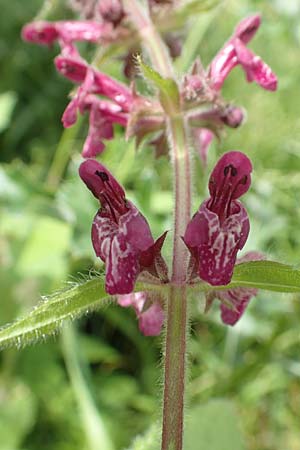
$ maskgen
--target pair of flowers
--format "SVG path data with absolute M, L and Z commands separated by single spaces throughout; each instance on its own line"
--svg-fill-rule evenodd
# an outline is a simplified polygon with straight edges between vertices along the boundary
M 124 190 L 113 176 L 104 166 L 94 159 L 89 159 L 81 164 L 79 171 L 80 176 L 92 193 L 100 202 L 101 206 L 94 219 L 92 227 L 92 243 L 96 254 L 106 264 L 106 291 L 112 295 L 118 295 L 118 301 L 123 306 L 133 306 L 139 319 L 141 331 L 148 335 L 159 334 L 163 321 L 163 312 L 160 299 L 149 299 L 146 293 L 133 293 L 134 287 L 139 275 L 146 271 L 153 281 L 161 284 L 169 282 L 167 266 L 161 254 L 161 250 L 166 236 L 166 232 L 155 241 L 146 220 L 133 203 L 126 199 Z M 184 274 L 186 283 L 191 284 L 201 280 L 216 286 L 228 284 L 231 279 L 238 251 L 243 248 L 249 234 L 249 219 L 245 209 L 238 199 L 250 188 L 252 165 L 247 156 L 239 151 L 232 151 L 223 155 L 212 172 L 209 181 L 209 189 L 210 197 L 201 204 L 198 210 L 190 221 L 182 238 L 190 253 L 190 261 L 188 273 Z M 233 325 L 241 316 L 250 299 L 257 292 L 252 289 L 234 289 L 222 292 L 209 294 L 208 303 L 215 297 L 223 301 L 221 309 L 223 322 Z M 259 259 L 260 255 L 252 254 L 250 259 Z

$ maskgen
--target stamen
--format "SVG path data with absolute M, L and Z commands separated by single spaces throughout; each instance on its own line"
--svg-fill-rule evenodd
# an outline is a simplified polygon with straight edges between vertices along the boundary
M 109 176 L 106 172 L 97 170 L 96 169 L 95 173 L 102 181 L 105 185 L 102 190 L 100 194 L 100 201 L 102 196 L 102 198 L 108 206 L 114 219 L 117 224 L 118 216 L 124 214 L 127 210 L 126 199 L 123 197 L 118 196 L 118 195 L 113 188 L 110 182 Z

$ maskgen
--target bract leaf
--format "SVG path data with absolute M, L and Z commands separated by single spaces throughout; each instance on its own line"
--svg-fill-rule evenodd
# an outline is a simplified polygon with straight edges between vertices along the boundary
M 291 266 L 272 261 L 260 260 L 262 261 L 253 261 L 236 265 L 231 283 L 227 287 L 237 287 L 235 286 L 260 288 L 261 289 L 280 292 L 300 292 L 300 270 Z
M 39 304 L 27 315 L 0 329 L 0 349 L 11 346 L 21 347 L 37 340 L 53 334 L 57 331 L 65 320 L 71 320 L 99 307 L 105 305 L 109 297 L 105 291 L 103 281 L 99 276 L 80 283 L 74 283 L 71 287 L 47 297 L 43 298 Z
M 142 73 L 147 80 L 151 81 L 158 90 L 161 104 L 166 113 L 171 116 L 179 112 L 180 110 L 180 99 L 178 87 L 174 79 L 170 78 L 166 78 L 162 77 L 159 73 L 145 63 L 139 54 L 135 57 L 137 61 Z
M 227 290 L 238 287 L 252 288 L 256 288 L 270 291 L 290 293 L 295 293 L 300 292 L 300 270 L 288 265 L 272 261 L 261 260 L 259 261 L 252 261 L 245 263 L 238 264 L 235 266 L 233 276 L 231 281 L 228 285 L 222 286 L 211 286 L 208 284 L 203 282 L 193 286 L 193 289 L 205 292 L 212 290 Z

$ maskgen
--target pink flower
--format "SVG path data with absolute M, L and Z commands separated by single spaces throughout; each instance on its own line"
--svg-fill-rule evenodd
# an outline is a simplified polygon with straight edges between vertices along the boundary
M 247 213 L 244 207 L 237 199 L 243 195 L 249 188 L 251 181 L 250 174 L 252 170 L 251 162 L 246 155 L 237 151 L 232 151 L 223 155 L 216 165 L 209 179 L 209 186 L 210 198 L 202 203 L 188 225 L 183 238 L 194 259 L 195 271 L 201 279 L 213 285 L 225 285 L 230 282 L 238 250 L 242 249 L 247 239 L 250 227 Z
M 254 36 L 260 25 L 261 20 L 259 15 L 253 15 L 242 20 L 237 27 L 233 35 L 215 57 L 211 63 L 208 71 L 208 75 L 212 88 L 216 90 L 220 90 L 225 80 L 233 68 L 240 64 L 245 72 L 247 81 L 249 82 L 256 81 L 263 89 L 274 91 L 277 87 L 277 78 L 268 65 L 258 56 L 245 46 Z
M 118 304 L 123 307 L 128 307 L 132 306 L 136 313 L 137 317 L 139 321 L 139 328 L 142 333 L 146 336 L 156 336 L 160 334 L 164 321 L 164 312 L 161 305 L 160 301 L 157 299 L 152 300 L 149 295 L 145 292 L 139 292 L 130 294 L 118 296 Z
M 133 100 L 133 95 L 130 89 L 126 85 L 95 69 L 83 60 L 74 48 L 67 47 L 62 52 L 55 60 L 55 64 L 58 71 L 65 77 L 76 83 L 82 83 L 80 89 L 81 89 L 80 94 L 83 96 L 91 93 L 98 94 L 108 97 L 112 101 L 121 106 L 123 110 L 127 112 L 130 110 Z
M 160 252 L 166 236 L 165 232 L 155 243 L 148 224 L 145 218 L 132 203 L 125 198 L 125 192 L 109 171 L 101 164 L 94 160 L 87 160 L 81 164 L 79 171 L 80 176 L 95 197 L 99 199 L 101 206 L 94 219 L 92 227 L 92 241 L 95 252 L 106 264 L 106 291 L 110 294 L 128 294 L 132 292 L 138 276 L 144 269 L 165 283 L 167 279 L 167 269 Z
M 101 0 L 98 5 L 97 7 L 101 17 L 105 23 L 106 22 L 110 23 L 115 27 L 117 27 L 121 22 L 125 16 L 125 13 L 122 4 L 123 3 L 119 0 Z
M 203 165 L 203 167 L 206 167 L 207 163 L 207 156 L 209 148 L 214 136 L 213 132 L 211 130 L 204 128 L 196 128 L 193 130 L 193 134 L 195 146 Z
M 244 313 L 252 297 L 256 296 L 259 290 L 255 288 L 245 288 L 241 287 L 222 291 L 214 291 L 208 294 L 207 299 L 207 306 L 210 306 L 214 299 L 219 299 L 221 302 L 220 308 L 221 312 L 221 318 L 224 324 L 233 326 L 241 317 Z M 265 256 L 260 253 L 256 252 L 247 252 L 243 257 L 238 259 L 236 265 L 238 265 L 250 261 L 263 260 Z
M 22 38 L 26 41 L 51 46 L 57 39 L 62 47 L 77 41 L 99 42 L 103 38 L 108 37 L 112 30 L 112 26 L 107 23 L 101 23 L 93 21 L 59 21 L 55 22 L 41 21 L 35 21 L 24 26 L 22 30 Z
M 71 101 L 64 112 L 62 119 L 63 124 L 65 128 L 72 126 L 76 121 L 78 112 L 82 113 L 89 112 L 89 129 L 87 138 L 85 142 L 82 154 L 85 157 L 93 157 L 102 152 L 105 147 L 103 139 L 113 139 L 113 124 L 116 123 L 126 127 L 128 119 L 128 114 L 127 110 L 130 106 L 130 92 L 119 83 L 103 74 L 103 75 L 91 68 L 87 67 L 84 75 L 84 79 L 76 94 Z M 78 64 L 75 58 L 74 71 L 70 71 L 70 64 L 67 70 L 74 79 L 78 79 L 82 71 L 82 67 Z M 101 93 L 110 97 L 109 101 L 98 98 L 93 92 Z M 116 102 L 111 101 L 111 98 L 117 100 Z
M 64 45 L 60 54 L 56 57 L 54 61 L 57 71 L 66 78 L 67 78 L 76 83 L 83 83 L 86 77 L 89 64 L 81 57 L 77 49 L 71 44 L 69 45 Z

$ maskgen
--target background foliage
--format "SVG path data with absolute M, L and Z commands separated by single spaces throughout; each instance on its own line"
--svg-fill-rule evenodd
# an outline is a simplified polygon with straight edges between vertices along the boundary
M 91 268 L 102 268 L 94 258 L 90 240 L 90 225 L 97 205 L 78 178 L 79 153 L 85 133 L 84 120 L 77 128 L 63 131 L 60 120 L 71 85 L 56 74 L 52 61 L 57 51 L 23 43 L 20 38 L 21 25 L 33 18 L 42 4 L 40 0 L 2 1 L 0 53 L 1 69 L 0 92 L 0 325 L 9 322 L 35 305 L 41 295 L 64 286 L 66 282 L 86 276 Z M 151 450 L 161 395 L 160 363 L 160 338 L 146 338 L 139 333 L 133 311 L 110 306 L 67 327 L 60 336 L 21 350 L 4 350 L 0 356 L 0 434 L 1 450 L 118 450 L 128 446 L 136 434 L 147 432 L 146 440 L 137 439 L 132 448 Z M 203 316 L 203 299 L 190 299 L 193 314 L 190 347 L 189 419 L 186 448 L 192 450 L 248 450 L 299 449 L 300 389 L 299 332 L 300 296 L 260 292 L 239 324 L 231 330 L 220 323 L 217 306 L 208 316 Z M 246 250 L 254 249 L 263 251 L 272 259 L 299 265 L 300 124 L 299 111 L 300 1 L 229 0 L 218 9 L 203 15 L 187 28 L 189 35 L 182 57 L 176 62 L 179 71 L 188 68 L 192 57 L 200 52 L 204 63 L 208 63 L 242 17 L 259 9 L 263 15 L 263 24 L 251 46 L 272 67 L 279 77 L 279 90 L 274 95 L 245 82 L 243 72 L 238 68 L 231 74 L 224 87 L 225 97 L 246 107 L 249 119 L 240 129 L 228 131 L 222 142 L 209 151 L 209 166 L 224 150 L 241 149 L 252 158 L 255 169 L 251 191 L 245 198 L 252 227 Z M 146 145 L 136 154 L 133 142 L 126 143 L 120 130 L 115 140 L 108 143 L 103 160 L 127 188 L 129 197 L 136 202 L 150 221 L 155 237 L 171 226 L 172 195 L 169 165 L 165 157 L 155 161 L 152 148 Z M 199 194 L 195 202 L 195 209 L 206 194 L 206 176 L 195 156 L 194 163 L 195 192 Z M 109 60 L 104 70 L 122 79 L 119 61 Z M 58 2 L 57 18 L 71 14 Z

